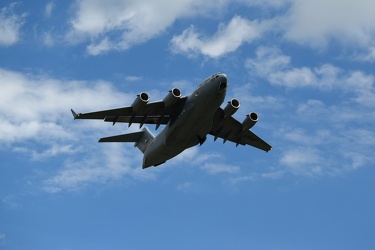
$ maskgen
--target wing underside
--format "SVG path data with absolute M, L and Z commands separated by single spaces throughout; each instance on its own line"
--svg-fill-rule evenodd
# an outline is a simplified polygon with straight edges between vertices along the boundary
M 259 149 L 263 150 L 267 152 L 272 148 L 270 145 L 255 134 L 249 130 L 244 130 L 242 124 L 231 116 L 225 117 L 223 109 L 219 108 L 214 116 L 213 125 L 209 133 L 215 137 L 215 141 L 218 138 L 223 138 L 224 142 L 229 141 L 236 143 L 236 145 L 250 145 Z
M 182 97 L 173 106 L 165 107 L 164 101 L 155 102 L 146 104 L 141 110 L 134 111 L 132 107 L 126 107 L 101 111 L 86 113 L 82 113 L 76 114 L 72 109 L 72 113 L 75 119 L 100 119 L 106 122 L 111 122 L 114 124 L 118 122 L 131 124 L 133 123 L 137 123 L 141 126 L 144 124 L 156 124 L 157 127 L 162 124 L 166 124 L 173 118 L 177 117 L 183 106 L 186 101 L 186 97 Z M 268 152 L 272 148 L 270 145 L 248 129 L 244 130 L 242 124 L 231 116 L 225 117 L 223 109 L 219 108 L 215 113 L 212 127 L 209 133 L 215 137 L 215 141 L 218 138 L 222 138 L 224 142 L 229 141 L 236 143 L 236 145 L 250 145 L 252 146 Z
M 133 123 L 138 123 L 142 126 L 144 124 L 155 124 L 158 126 L 162 124 L 167 124 L 171 118 L 175 117 L 178 113 L 178 112 L 182 107 L 186 100 L 186 97 L 181 97 L 175 104 L 171 106 L 165 107 L 164 101 L 155 102 L 146 104 L 142 109 L 136 111 L 131 107 L 126 107 L 114 109 L 100 111 L 87 113 L 82 113 L 76 114 L 72 109 L 72 113 L 75 119 L 96 119 L 103 120 L 106 122 L 111 122 L 114 124 L 118 122 L 123 123 L 129 123 L 129 125 Z

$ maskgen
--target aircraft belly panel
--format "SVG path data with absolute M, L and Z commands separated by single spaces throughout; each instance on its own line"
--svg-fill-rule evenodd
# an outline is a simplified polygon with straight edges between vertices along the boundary
M 163 143 L 156 143 L 158 144 L 150 145 L 151 146 L 147 150 L 144 155 L 144 164 L 143 168 L 145 168 L 151 166 L 155 166 L 159 165 L 176 156 L 186 149 L 186 148 L 180 145 L 166 145 Z

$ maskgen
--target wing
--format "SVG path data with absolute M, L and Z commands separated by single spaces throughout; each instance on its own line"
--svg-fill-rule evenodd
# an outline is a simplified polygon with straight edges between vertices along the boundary
M 219 137 L 224 139 L 224 143 L 228 140 L 233 142 L 237 145 L 241 144 L 242 145 L 250 145 L 257 148 L 268 152 L 272 147 L 266 142 L 249 130 L 243 130 L 242 124 L 231 116 L 224 117 L 224 113 L 223 109 L 219 108 L 216 112 L 214 116 L 213 125 L 209 133 L 215 137 L 215 141 Z
M 170 119 L 176 117 L 179 113 L 183 106 L 186 101 L 186 97 L 181 97 L 177 102 L 172 105 L 166 107 L 163 101 L 148 103 L 143 107 L 139 110 L 134 110 L 131 106 L 127 107 L 120 108 L 100 111 L 87 113 L 81 113 L 77 114 L 72 109 L 71 111 L 75 119 L 101 119 L 107 122 L 111 122 L 114 124 L 118 122 L 127 123 L 131 124 L 134 123 L 146 124 L 157 124 L 158 127 L 161 124 L 167 124 Z

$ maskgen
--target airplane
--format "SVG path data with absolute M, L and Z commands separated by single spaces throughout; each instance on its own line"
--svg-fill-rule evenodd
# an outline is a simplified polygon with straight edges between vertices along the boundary
M 140 124 L 139 129 L 145 124 L 155 124 L 157 130 L 161 124 L 166 126 L 163 129 L 156 137 L 150 132 L 146 126 L 139 132 L 118 135 L 109 137 L 101 138 L 98 142 L 134 142 L 134 147 L 137 147 L 144 154 L 142 166 L 143 169 L 153 166 L 157 166 L 162 164 L 181 153 L 186 149 L 205 142 L 208 134 L 214 136 L 214 141 L 218 138 L 222 138 L 224 144 L 227 140 L 233 142 L 237 145 L 249 145 L 268 152 L 272 147 L 266 142 L 249 130 L 258 122 L 258 115 L 254 111 L 248 114 L 242 123 L 231 116 L 237 111 L 240 106 L 240 102 L 235 98 L 231 99 L 223 110 L 220 106 L 224 101 L 228 85 L 227 76 L 223 73 L 216 73 L 206 79 L 197 87 L 193 93 L 187 96 L 182 96 L 179 88 L 172 88 L 163 100 L 149 103 L 149 95 L 145 92 L 139 93 L 131 106 L 108 110 L 86 113 L 76 113 L 71 109 L 74 119 L 100 119 L 113 124 L 120 123 L 128 123 L 129 128 L 131 124 L 136 123 Z

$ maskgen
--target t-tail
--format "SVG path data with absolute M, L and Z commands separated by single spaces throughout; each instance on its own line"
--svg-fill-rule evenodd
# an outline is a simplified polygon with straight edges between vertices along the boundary
M 102 138 L 98 141 L 101 142 L 134 142 L 134 146 L 139 148 L 139 149 L 143 154 L 149 144 L 154 138 L 153 134 L 146 128 L 148 127 L 144 127 L 142 131 L 133 133 L 125 134 L 114 136 Z

